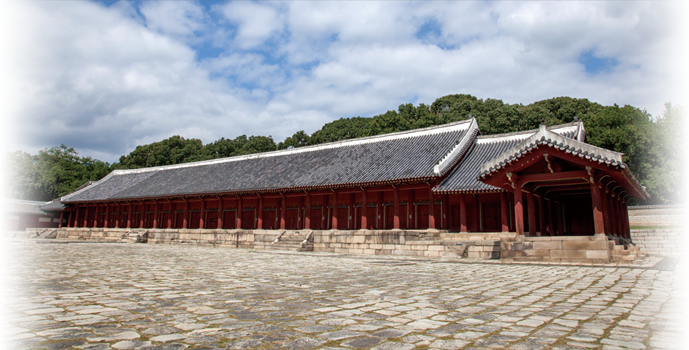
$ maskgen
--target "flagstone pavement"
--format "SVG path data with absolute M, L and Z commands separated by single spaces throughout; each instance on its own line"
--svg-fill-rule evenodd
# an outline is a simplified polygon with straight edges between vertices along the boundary
M 116 244 L 42 244 L 7 241 L 9 256 L 4 259 L 8 282 L 3 287 L 5 309 L 2 343 L 7 349 L 274 349 L 496 349 L 661 349 L 684 348 L 686 288 L 682 261 L 674 271 L 634 268 L 486 264 L 476 260 L 449 261 L 436 259 L 277 252 L 178 245 Z

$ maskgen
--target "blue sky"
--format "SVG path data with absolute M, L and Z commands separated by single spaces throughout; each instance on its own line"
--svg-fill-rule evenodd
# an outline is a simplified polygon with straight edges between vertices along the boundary
M 140 145 L 176 135 L 210 141 L 242 135 L 272 135 L 277 142 L 301 129 L 310 134 L 325 123 L 342 117 L 371 116 L 395 109 L 402 103 L 429 104 L 441 96 L 460 93 L 523 104 L 558 96 L 585 98 L 604 104 L 631 104 L 659 116 L 665 102 L 687 104 L 683 80 L 687 75 L 684 29 L 679 26 L 686 7 L 674 2 L 439 2 L 227 2 L 223 1 L 69 2 L 4 2 L 0 17 L 7 53 L 0 66 L 4 75 L 2 114 L 6 120 L 5 149 L 33 152 L 64 143 L 85 155 L 111 162 Z

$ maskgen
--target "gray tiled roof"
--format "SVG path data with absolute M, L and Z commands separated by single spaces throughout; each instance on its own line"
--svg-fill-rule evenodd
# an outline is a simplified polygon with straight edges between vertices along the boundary
M 31 214 L 44 216 L 48 214 L 39 208 L 47 203 L 43 201 L 17 200 L 19 199 L 3 199 L 2 202 L 5 212 L 9 213 L 22 214 Z
M 115 171 L 92 185 L 62 198 L 63 203 L 125 199 L 171 197 L 188 195 L 254 192 L 284 190 L 311 189 L 341 186 L 353 186 L 372 183 L 380 184 L 400 181 L 434 179 L 450 170 L 456 161 L 465 151 L 478 131 L 474 118 L 465 121 L 428 128 L 287 150 L 162 167 Z
M 465 157 L 449 176 L 443 180 L 435 190 L 438 193 L 484 192 L 504 191 L 502 189 L 480 182 L 479 178 L 481 166 L 509 150 L 521 144 L 530 137 L 538 132 L 538 128 L 531 130 L 512 133 L 482 136 L 478 137 Z M 548 129 L 557 134 L 569 138 L 580 138 L 584 135 L 582 122 L 571 123 L 549 127 Z

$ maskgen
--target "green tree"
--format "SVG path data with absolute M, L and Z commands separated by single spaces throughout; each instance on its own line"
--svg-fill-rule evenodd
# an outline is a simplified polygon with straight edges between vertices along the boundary
M 28 153 L 20 151 L 7 153 L 5 163 L 9 170 L 7 181 L 7 195 L 11 198 L 30 200 L 40 200 L 47 196 L 44 192 L 41 186 L 41 174 L 36 163 L 38 157 Z
M 136 149 L 127 155 L 121 156 L 117 168 L 128 169 L 169 165 L 201 160 L 211 159 L 211 155 L 205 151 L 201 140 L 195 139 L 187 139 L 177 135 L 164 140 L 146 145 L 136 147 Z
M 319 130 L 312 134 L 309 140 L 310 144 L 318 144 L 343 140 L 367 136 L 366 131 L 371 120 L 370 118 L 356 117 L 351 118 L 342 118 L 326 124 Z
M 615 105 L 601 108 L 597 113 L 583 116 L 582 121 L 584 122 L 587 134 L 587 142 L 596 146 L 623 153 L 623 160 L 630 168 L 632 172 L 642 185 L 646 185 L 649 175 L 657 165 L 658 158 L 654 157 L 659 140 L 654 137 L 656 126 L 647 112 L 632 106 L 626 105 L 622 107 Z M 656 197 L 658 193 L 651 192 L 652 197 Z
M 264 137 L 266 136 L 251 136 L 247 138 L 244 134 L 236 139 L 241 139 L 242 146 L 239 150 L 238 155 L 242 155 L 267 152 L 277 150 L 277 146 L 273 140 L 272 136 Z
M 285 139 L 286 140 L 277 144 L 277 149 L 286 149 L 291 147 L 293 148 L 305 146 L 310 144 L 310 136 L 302 130 L 297 132 L 292 136 Z
M 96 181 L 107 175 L 112 170 L 109 163 L 87 157 L 79 157 L 78 153 L 73 148 L 62 145 L 59 147 L 53 147 L 39 152 L 37 164 L 42 175 L 43 186 L 48 196 L 46 200 L 66 195 L 90 180 Z

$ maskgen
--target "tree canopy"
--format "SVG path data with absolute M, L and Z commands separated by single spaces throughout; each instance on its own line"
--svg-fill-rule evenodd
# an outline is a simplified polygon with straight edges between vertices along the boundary
M 475 117 L 482 133 L 486 135 L 534 129 L 543 121 L 550 125 L 573 122 L 576 116 L 583 121 L 587 134 L 587 142 L 593 145 L 624 153 L 623 159 L 641 184 L 645 186 L 652 197 L 648 203 L 677 203 L 685 197 L 678 186 L 681 163 L 674 148 L 681 137 L 681 126 L 686 110 L 667 103 L 664 114 L 655 119 L 644 110 L 631 106 L 604 106 L 586 99 L 559 97 L 535 102 L 528 105 L 506 103 L 497 99 L 481 99 L 465 93 L 440 97 L 430 105 L 401 104 L 398 108 L 369 118 L 362 117 L 342 118 L 326 124 L 310 135 L 301 130 L 276 145 L 272 137 L 240 135 L 233 139 L 222 138 L 204 146 L 201 140 L 174 136 L 161 141 L 139 146 L 127 155 L 121 156 L 118 163 L 110 164 L 87 157 L 79 157 L 76 151 L 63 145 L 40 151 L 38 155 L 16 152 L 8 155 L 15 170 L 10 187 L 10 195 L 19 198 L 47 200 L 70 192 L 90 179 L 98 180 L 114 169 L 126 169 L 167 165 L 285 149 L 408 130 L 465 120 L 471 115 Z
M 7 154 L 7 163 L 12 170 L 7 188 L 9 197 L 20 199 L 35 200 L 49 200 L 69 193 L 90 180 L 97 180 L 107 175 L 112 169 L 109 163 L 87 157 L 80 157 L 74 149 L 63 145 L 39 151 L 37 155 L 32 155 L 19 151 Z

